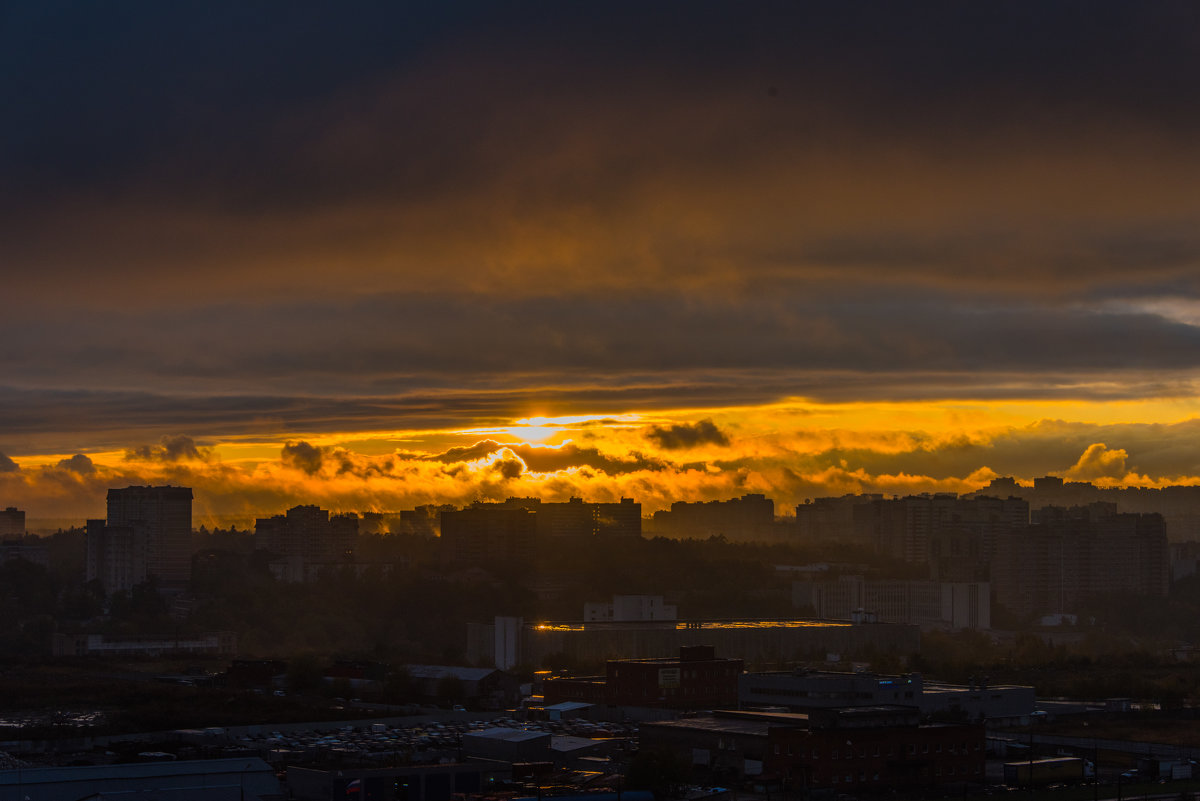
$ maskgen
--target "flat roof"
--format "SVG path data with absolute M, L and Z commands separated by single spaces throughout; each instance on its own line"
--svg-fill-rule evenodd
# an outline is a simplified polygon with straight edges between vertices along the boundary
M 256 773 L 261 772 L 274 774 L 273 767 L 258 757 L 197 760 L 132 763 L 92 766 L 12 769 L 0 772 L 0 785 L 6 786 L 37 783 L 110 780 L 123 778 L 140 779 L 168 776 Z
M 747 735 L 761 737 L 766 737 L 772 724 L 767 721 L 762 720 L 707 716 L 702 717 L 684 718 L 671 721 L 659 721 L 641 724 L 642 731 L 651 728 L 680 729 Z
M 497 727 L 481 731 L 462 734 L 463 739 L 471 738 L 510 742 L 520 742 L 529 741 L 551 737 L 551 733 L 542 731 Z

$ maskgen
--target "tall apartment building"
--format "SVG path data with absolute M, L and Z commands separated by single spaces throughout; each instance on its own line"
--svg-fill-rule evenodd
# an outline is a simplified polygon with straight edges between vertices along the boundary
M 751 541 L 769 539 L 773 533 L 774 521 L 774 502 L 761 494 L 748 494 L 738 498 L 724 501 L 690 502 L 679 501 L 672 504 L 670 510 L 660 510 L 652 516 L 655 533 L 682 538 L 707 538 L 713 536 L 723 536 L 732 541 Z
M 536 513 L 524 508 L 506 508 L 500 505 L 479 504 L 457 511 L 442 511 L 440 518 L 440 548 L 442 563 L 450 565 L 489 565 L 530 561 L 534 555 L 537 541 Z
M 23 537 L 26 531 L 26 512 L 15 507 L 6 507 L 0 514 L 0 538 L 18 538 Z
M 827 541 L 873 545 L 873 541 L 858 541 L 859 535 L 866 535 L 855 524 L 857 507 L 867 506 L 875 501 L 883 501 L 883 496 L 879 494 L 849 494 L 839 497 L 827 497 L 812 499 L 795 507 L 797 535 L 803 542 Z
M 107 592 L 126 591 L 154 576 L 162 589 L 183 590 L 191 577 L 191 507 L 193 495 L 191 488 L 168 486 L 132 486 L 124 489 L 110 489 L 107 495 L 107 519 L 87 521 L 87 580 L 100 580 Z
M 986 565 L 994 553 L 997 536 L 1002 532 L 1028 525 L 1030 508 L 1026 501 L 1013 497 L 1004 499 L 989 497 L 961 498 L 952 493 L 938 493 L 884 500 L 873 500 L 868 504 L 853 507 L 855 540 L 872 546 L 877 552 L 913 563 L 932 562 L 945 578 L 966 579 L 978 572 L 975 565 Z
M 641 538 L 641 504 L 630 498 L 622 498 L 620 503 L 589 503 L 574 497 L 565 502 L 545 502 L 538 498 L 510 498 L 495 507 L 507 509 L 524 509 L 534 513 L 537 536 L 544 541 L 597 537 L 606 539 Z
M 991 567 L 994 600 L 1017 614 L 1078 613 L 1091 599 L 1114 594 L 1165 596 L 1169 588 L 1170 561 L 1164 520 L 1161 515 L 1115 513 L 1115 504 L 1093 504 L 1069 509 L 1050 507 L 1040 510 L 1036 524 L 1007 532 L 998 540 L 996 556 Z
M 289 509 L 285 514 L 255 520 L 255 547 L 269 552 L 288 565 L 281 578 L 298 581 L 303 580 L 315 569 L 323 567 L 335 567 L 353 563 L 358 534 L 358 517 L 354 514 L 331 515 L 328 511 L 313 505 L 301 505 Z
M 793 603 L 798 607 L 810 607 L 818 618 L 834 620 L 853 620 L 860 611 L 869 619 L 892 623 L 905 623 L 928 628 L 963 629 L 990 629 L 990 588 L 988 582 L 947 582 L 891 579 L 870 580 L 856 574 L 830 580 L 798 581 L 793 583 Z

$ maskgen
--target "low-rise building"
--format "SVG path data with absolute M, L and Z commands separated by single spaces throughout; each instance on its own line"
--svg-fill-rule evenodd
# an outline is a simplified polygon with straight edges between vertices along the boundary
M 797 791 L 824 787 L 843 792 L 981 783 L 984 778 L 984 729 L 982 725 L 919 724 L 919 711 L 914 707 L 882 705 L 846 709 L 832 708 L 800 714 L 717 711 L 710 715 L 643 724 L 640 729 L 640 746 L 643 750 L 666 749 L 691 765 L 695 771 L 713 781 L 742 780 L 750 776 Z
M 716 707 L 736 705 L 738 681 L 744 666 L 743 659 L 718 659 L 712 646 L 693 646 L 680 648 L 679 656 L 674 658 L 611 660 L 607 663 L 605 677 L 563 678 L 546 678 L 542 684 L 546 704 L 551 705 L 571 701 L 612 706 L 645 707 L 662 707 L 678 709 L 711 709 Z
M 52 638 L 52 652 L 54 656 L 140 656 L 193 655 L 234 656 L 237 650 L 237 636 L 235 632 L 216 632 L 172 638 L 131 636 L 110 636 L 99 634 L 54 634 Z
M 925 720 L 970 721 L 986 720 L 996 724 L 1028 722 L 1036 701 L 1034 687 L 1005 685 L 990 685 L 984 680 L 972 681 L 967 685 L 956 685 L 939 682 L 926 682 L 919 673 L 892 675 L 803 670 L 747 673 L 739 678 L 739 702 L 742 708 L 782 707 L 799 711 L 826 708 L 864 707 L 899 704 L 917 707 Z

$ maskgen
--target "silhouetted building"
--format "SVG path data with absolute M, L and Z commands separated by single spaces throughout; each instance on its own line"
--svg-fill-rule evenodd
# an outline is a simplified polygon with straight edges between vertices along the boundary
M 438 536 L 440 531 L 440 516 L 442 512 L 456 510 L 453 505 L 441 505 L 428 504 L 419 506 L 412 510 L 401 510 L 400 515 L 400 527 L 398 533 L 432 538 Z
M 1017 614 L 1079 613 L 1092 600 L 1105 595 L 1165 596 L 1169 588 L 1169 554 L 1163 516 L 1156 514 L 1117 514 L 1113 504 L 1092 504 L 1086 507 L 1040 509 L 1036 525 L 1007 532 L 998 540 L 997 553 L 991 570 L 994 600 Z
M 499 508 L 528 510 L 534 513 L 536 533 L 542 542 L 598 537 L 608 539 L 637 538 L 641 536 L 641 504 L 630 498 L 622 498 L 620 503 L 589 503 L 574 497 L 565 502 L 546 502 L 536 498 L 509 498 L 501 504 L 494 504 Z
M 49 552 L 46 546 L 32 543 L 23 539 L 6 539 L 0 545 L 0 564 L 19 559 L 45 567 L 49 567 Z
M 621 498 L 619 503 L 600 502 L 591 504 L 593 515 L 593 533 L 597 538 L 610 539 L 641 538 L 642 534 L 642 505 L 631 498 Z
M 653 514 L 653 525 L 656 534 L 680 538 L 706 538 L 714 536 L 722 536 L 733 541 L 750 541 L 770 539 L 774 533 L 774 502 L 761 494 L 748 494 L 739 498 L 723 501 L 693 502 L 674 502 L 669 510 L 661 510 Z
M 819 541 L 830 541 L 874 546 L 874 541 L 867 536 L 867 530 L 856 527 L 856 508 L 883 500 L 883 495 L 869 494 L 849 495 L 838 497 L 827 497 L 812 499 L 795 507 L 797 536 L 804 542 Z
M 441 537 L 440 542 L 442 559 L 445 564 L 490 566 L 530 561 L 536 551 L 536 514 L 524 508 L 508 508 L 498 505 L 478 504 L 459 511 L 443 511 L 440 516 Z
M 932 563 L 939 576 L 959 580 L 973 580 L 986 575 L 986 566 L 994 553 L 996 538 L 1001 532 L 1025 526 L 1029 521 L 1029 504 L 1020 498 L 1003 499 L 987 497 L 960 498 L 952 493 L 939 493 L 876 501 L 853 507 L 856 532 L 854 540 L 872 546 L 877 552 L 913 563 Z
M 289 509 L 286 514 L 255 520 L 255 547 L 269 552 L 277 558 L 272 563 L 272 569 L 281 580 L 300 582 L 312 579 L 323 570 L 338 569 L 354 564 L 358 532 L 358 517 L 353 514 L 334 515 L 314 505 L 301 505 Z
M 26 531 L 26 513 L 14 507 L 6 507 L 0 514 L 0 538 L 18 538 L 23 537 Z
M 182 590 L 190 579 L 191 563 L 191 512 L 192 492 L 190 488 L 167 486 L 132 486 L 124 489 L 110 489 L 107 496 L 107 520 L 87 520 L 87 579 L 101 581 L 107 593 L 128 589 L 154 576 L 162 589 Z
M 810 608 L 815 616 L 823 619 L 852 620 L 860 612 L 870 614 L 876 621 L 914 624 L 923 628 L 964 629 L 990 629 L 990 588 L 988 582 L 946 582 L 892 579 L 867 579 L 859 575 L 844 575 L 834 579 L 797 581 L 793 583 L 793 604 L 800 608 Z

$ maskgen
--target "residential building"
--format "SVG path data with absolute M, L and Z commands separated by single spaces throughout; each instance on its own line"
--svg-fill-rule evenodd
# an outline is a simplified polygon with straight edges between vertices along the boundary
M 5 508 L 0 514 L 0 539 L 15 538 L 22 538 L 26 532 L 26 512 L 10 506 Z
M 677 538 L 706 538 L 714 536 L 723 536 L 732 541 L 755 541 L 771 539 L 774 532 L 774 502 L 761 494 L 748 494 L 739 498 L 723 501 L 693 502 L 674 502 L 669 510 L 660 510 L 653 514 L 654 533 Z
M 474 565 L 491 567 L 500 564 L 528 563 L 534 555 L 537 541 L 536 514 L 524 508 L 507 508 L 497 505 L 478 504 L 461 510 L 440 512 L 440 548 L 443 563 L 458 566 Z
M 953 493 L 937 493 L 874 501 L 852 508 L 856 531 L 854 539 L 873 547 L 877 552 L 913 563 L 933 563 L 938 575 L 959 580 L 974 579 L 987 573 L 985 566 L 994 553 L 996 539 L 1002 532 L 1024 527 L 1029 522 L 1029 504 L 1020 498 L 959 497 Z
M 283 556 L 300 555 L 306 563 L 352 563 L 358 532 L 358 517 L 354 514 L 341 514 L 335 515 L 314 505 L 300 505 L 287 510 L 286 514 L 255 520 L 255 547 Z
M 100 581 L 107 592 L 126 591 L 153 576 L 163 590 L 178 591 L 187 586 L 191 571 L 191 514 L 192 492 L 191 488 L 168 486 L 133 486 L 107 491 L 107 520 L 87 520 L 87 579 Z
M 0 544 L 0 564 L 19 559 L 45 567 L 49 567 L 49 552 L 47 547 L 24 539 L 5 539 Z
M 793 605 L 801 609 L 811 609 L 815 616 L 823 619 L 852 620 L 857 612 L 865 612 L 879 621 L 918 625 L 925 629 L 990 629 L 990 585 L 986 582 L 948 582 L 888 579 L 868 579 L 860 575 L 844 575 L 833 579 L 812 579 L 793 582 Z
M 619 503 L 586 503 L 580 498 L 573 497 L 565 502 L 546 502 L 536 498 L 508 498 L 504 503 L 491 505 L 499 508 L 528 510 L 534 514 L 537 537 L 543 542 L 588 538 L 617 539 L 641 537 L 641 504 L 630 498 L 622 498 Z
M 1095 598 L 1117 594 L 1154 597 L 1166 596 L 1169 588 L 1170 562 L 1164 519 L 1158 514 L 1117 514 L 1115 504 L 1095 503 L 1085 507 L 1048 507 L 1038 511 L 1036 525 L 1009 531 L 999 538 L 992 570 L 993 601 L 1022 616 L 1079 613 Z

